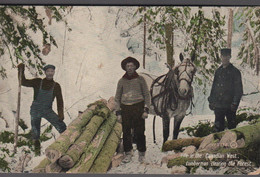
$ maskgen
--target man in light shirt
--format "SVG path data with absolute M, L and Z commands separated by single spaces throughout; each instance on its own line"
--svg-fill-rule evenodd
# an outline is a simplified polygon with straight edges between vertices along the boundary
M 139 162 L 143 163 L 145 159 L 146 145 L 146 138 L 144 133 L 145 131 L 145 120 L 148 116 L 150 104 L 150 95 L 148 87 L 143 77 L 138 75 L 136 71 L 140 65 L 136 59 L 132 57 L 128 57 L 122 61 L 121 64 L 122 69 L 126 71 L 126 72 L 123 76 L 119 81 L 117 87 L 115 99 L 116 103 L 117 103 L 116 112 L 119 121 L 122 121 L 123 133 L 123 142 L 125 154 L 126 155 L 123 161 L 125 163 L 130 162 L 133 155 L 132 134 L 131 130 L 133 129 L 135 133 L 136 142 L 139 153 Z

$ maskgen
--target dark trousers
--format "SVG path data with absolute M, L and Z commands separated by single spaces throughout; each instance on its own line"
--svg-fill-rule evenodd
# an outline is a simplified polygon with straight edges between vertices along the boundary
M 121 104 L 122 117 L 123 135 L 123 139 L 124 151 L 127 152 L 133 149 L 132 142 L 132 132 L 133 134 L 132 129 L 135 133 L 136 142 L 138 151 L 143 152 L 147 151 L 146 150 L 146 138 L 144 134 L 145 130 L 145 121 L 142 117 L 142 115 L 144 111 L 144 102 L 140 102 L 133 105 L 125 105 Z
M 228 129 L 232 129 L 236 127 L 236 112 L 232 111 L 230 110 L 232 109 L 224 108 L 216 108 L 214 112 L 215 114 L 215 131 L 218 132 L 223 131 L 225 128 L 225 116 L 227 119 L 228 125 Z

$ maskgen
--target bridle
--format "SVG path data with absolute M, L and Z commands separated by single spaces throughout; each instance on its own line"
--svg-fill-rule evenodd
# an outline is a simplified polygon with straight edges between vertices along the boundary
M 184 62 L 179 65 L 179 66 L 174 69 L 174 72 L 177 76 L 177 80 L 179 84 L 182 80 L 183 80 L 187 82 L 190 87 L 193 81 L 194 76 L 196 72 L 196 69 L 193 63 L 188 59 L 188 62 Z M 192 66 L 195 70 L 190 75 L 187 71 L 187 68 L 188 66 Z M 181 66 L 185 66 L 185 68 L 180 74 L 179 71 L 179 67 Z M 189 80 L 184 77 L 182 79 L 181 77 L 185 72 L 189 78 Z

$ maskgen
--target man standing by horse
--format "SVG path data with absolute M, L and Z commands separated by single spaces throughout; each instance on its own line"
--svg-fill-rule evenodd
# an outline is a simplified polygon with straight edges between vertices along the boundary
M 62 121 L 64 120 L 63 103 L 61 88 L 59 84 L 52 79 L 55 73 L 55 65 L 46 65 L 43 69 L 45 73 L 46 77 L 44 79 L 38 78 L 30 79 L 26 79 L 24 73 L 25 67 L 26 66 L 22 63 L 18 65 L 18 78 L 20 78 L 20 72 L 21 74 L 21 85 L 28 87 L 33 87 L 34 91 L 34 97 L 32 105 L 30 110 L 31 118 L 32 134 L 32 138 L 34 143 L 35 151 L 36 155 L 40 155 L 40 146 L 41 148 L 39 137 L 40 139 L 41 118 L 43 117 L 53 125 L 57 130 L 60 134 L 66 130 L 66 124 Z M 57 102 L 58 116 L 52 109 L 52 104 L 56 96 Z
M 135 58 L 131 57 L 126 57 L 121 63 L 121 68 L 127 72 L 123 76 L 119 81 L 117 87 L 115 98 L 115 102 L 117 103 L 116 114 L 118 116 L 118 120 L 122 121 L 123 133 L 123 142 L 125 154 L 126 155 L 123 161 L 125 164 L 131 161 L 133 153 L 132 138 L 132 133 L 133 135 L 132 129 L 135 132 L 137 148 L 139 152 L 139 162 L 143 163 L 145 159 L 146 145 L 146 138 L 144 133 L 145 131 L 145 120 L 148 116 L 149 109 L 150 103 L 150 94 L 146 83 L 143 77 L 138 75 L 139 74 L 135 71 L 139 68 L 140 64 Z
M 225 130 L 225 116 L 227 119 L 228 125 L 228 129 L 232 129 L 236 127 L 236 111 L 240 102 L 243 93 L 243 89 L 240 71 L 230 63 L 231 55 L 231 48 L 225 48 L 221 50 L 222 65 L 216 70 L 212 87 L 210 95 L 208 99 L 209 103 L 209 108 L 214 111 L 215 115 L 215 131 L 218 132 Z

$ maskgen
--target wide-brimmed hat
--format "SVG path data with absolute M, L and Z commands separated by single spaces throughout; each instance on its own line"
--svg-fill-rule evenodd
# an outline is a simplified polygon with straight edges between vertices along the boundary
M 123 70 L 126 70 L 126 68 L 125 68 L 127 63 L 128 63 L 132 62 L 136 67 L 137 70 L 140 66 L 140 64 L 138 60 L 132 57 L 129 57 L 125 58 L 123 61 L 122 59 L 121 66 Z
M 49 64 L 43 67 L 44 72 L 45 71 L 50 68 L 51 68 L 55 70 L 55 66 L 50 64 Z
M 231 55 L 231 49 L 229 48 L 222 48 L 221 51 L 221 55 L 227 56 L 225 55 Z

